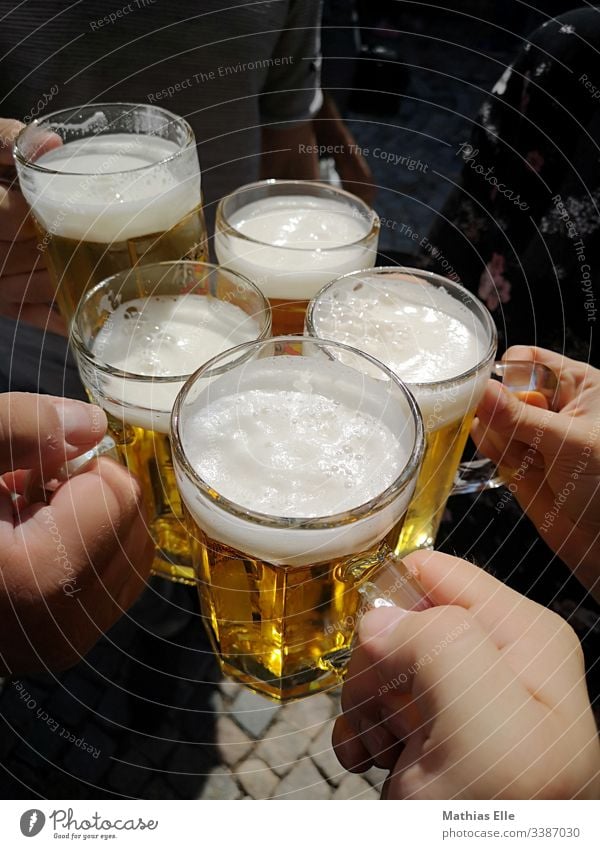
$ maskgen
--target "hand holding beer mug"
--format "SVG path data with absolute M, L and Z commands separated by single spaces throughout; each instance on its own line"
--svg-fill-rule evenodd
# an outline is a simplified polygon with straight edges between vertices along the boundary
M 56 290 L 56 298 L 64 318 L 69 322 L 85 289 L 109 276 L 142 262 L 206 258 L 206 235 L 201 202 L 200 172 L 193 131 L 185 120 L 161 108 L 148 105 L 102 103 L 62 110 L 32 122 L 17 137 L 14 153 L 21 190 L 31 206 Z
M 0 315 L 15 319 L 64 335 L 65 327 L 63 319 L 52 306 L 54 298 L 54 288 L 45 265 L 43 254 L 38 247 L 39 239 L 31 215 L 31 211 L 20 190 L 14 166 L 13 149 L 14 141 L 25 125 L 19 121 L 0 118 Z
M 389 559 L 396 561 L 391 551 L 413 491 L 423 447 L 422 423 L 416 404 L 405 386 L 388 369 L 362 353 L 338 344 L 290 336 L 243 345 L 218 356 L 192 376 L 179 395 L 173 411 L 172 438 L 175 475 L 189 522 L 203 614 L 223 671 L 261 693 L 282 701 L 313 694 L 338 683 L 354 634 L 360 602 L 358 587 Z M 408 572 L 399 574 L 396 603 L 417 607 L 423 598 Z
M 169 436 L 170 415 L 177 393 L 191 373 L 217 354 L 243 342 L 264 338 L 270 334 L 270 313 L 265 299 L 253 284 L 238 275 L 205 263 L 175 262 L 141 266 L 119 273 L 97 285 L 83 297 L 73 322 L 72 342 L 82 380 L 91 399 L 105 410 L 118 453 L 125 464 L 140 482 L 156 548 L 153 572 L 181 583 L 194 583 L 189 547 L 173 472 Z
M 269 180 L 243 186 L 223 199 L 218 206 L 215 236 L 215 250 L 220 264 L 237 271 L 252 280 L 269 299 L 273 312 L 273 334 L 303 333 L 304 317 L 308 302 L 324 284 L 346 272 L 354 271 L 375 263 L 379 231 L 379 217 L 369 206 L 352 194 L 328 185 L 303 181 Z
M 409 386 L 419 404 L 425 428 L 425 456 L 416 488 L 395 552 L 402 555 L 419 548 L 433 547 L 446 502 L 456 483 L 456 474 L 479 400 L 494 369 L 505 376 L 507 383 L 517 389 L 538 391 L 551 399 L 557 382 L 548 368 L 532 369 L 531 364 L 494 364 L 497 342 L 496 331 L 490 314 L 480 301 L 460 285 L 430 272 L 398 267 L 369 269 L 344 276 L 324 287 L 310 303 L 306 321 L 307 332 L 314 337 L 336 340 L 364 351 L 382 361 Z M 474 491 L 490 485 L 490 464 L 484 460 L 484 468 L 469 469 L 470 478 L 462 489 Z

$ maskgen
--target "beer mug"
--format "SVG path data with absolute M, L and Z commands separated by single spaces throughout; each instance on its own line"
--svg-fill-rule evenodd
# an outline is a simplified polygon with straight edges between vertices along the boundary
M 188 542 L 173 472 L 169 431 L 171 410 L 177 394 L 190 374 L 216 354 L 243 342 L 267 337 L 270 332 L 270 313 L 267 301 L 254 285 L 236 274 L 205 263 L 175 262 L 140 266 L 117 274 L 98 284 L 83 297 L 73 321 L 71 340 L 82 381 L 92 401 L 104 409 L 120 459 L 139 480 L 150 525 L 149 529 L 156 543 L 153 573 L 183 583 L 195 583 Z
M 280 701 L 307 696 L 339 684 L 353 638 L 360 604 L 359 587 L 384 563 L 395 558 L 392 551 L 413 492 L 423 450 L 423 425 L 415 400 L 403 383 L 382 364 L 355 350 L 336 343 L 291 336 L 243 345 L 216 357 L 190 378 L 177 398 L 173 411 L 171 436 L 175 474 L 188 522 L 203 617 L 224 672 L 256 691 Z M 416 607 L 423 596 L 406 570 L 401 594 L 407 607 Z
M 378 215 L 359 198 L 341 189 L 315 182 L 280 180 L 269 180 L 243 186 L 221 200 L 217 211 L 215 234 L 215 251 L 221 265 L 234 269 L 255 282 L 269 299 L 273 312 L 273 331 L 275 335 L 282 333 L 302 333 L 306 308 L 309 300 L 326 283 L 346 272 L 355 271 L 375 262 L 380 225 Z
M 462 477 L 456 475 L 479 400 L 492 373 L 503 374 L 510 388 L 536 390 L 550 396 L 557 386 L 549 369 L 529 363 L 494 363 L 497 345 L 497 334 L 491 315 L 482 303 L 459 284 L 432 273 L 410 268 L 393 267 L 368 269 L 343 276 L 324 287 L 309 304 L 306 321 L 306 332 L 313 337 L 332 339 L 365 351 L 383 362 L 410 387 L 421 410 L 425 431 L 425 454 L 415 493 L 400 535 L 396 551 L 400 556 L 416 549 L 433 546 L 447 499 L 458 481 L 457 491 L 471 491 L 498 484 L 488 460 L 462 465 Z
M 138 264 L 187 258 L 197 260 L 207 258 L 206 235 L 201 199 L 201 179 L 194 135 L 188 122 L 166 110 L 149 104 L 96 103 L 61 110 L 35 120 L 21 131 L 16 140 L 14 153 L 21 191 L 31 207 L 56 291 L 56 301 L 65 319 L 70 320 L 84 291 L 114 273 Z

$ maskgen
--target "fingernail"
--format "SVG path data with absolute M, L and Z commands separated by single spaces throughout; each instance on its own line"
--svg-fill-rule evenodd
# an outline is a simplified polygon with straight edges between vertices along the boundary
M 65 442 L 73 446 L 80 447 L 95 444 L 105 432 L 107 424 L 106 416 L 103 410 L 95 405 L 71 399 L 57 399 L 53 398 L 52 402 L 60 418 Z

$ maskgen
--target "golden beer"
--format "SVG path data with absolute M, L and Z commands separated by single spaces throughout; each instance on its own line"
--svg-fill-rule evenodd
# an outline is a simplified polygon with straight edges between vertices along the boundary
M 360 568 L 348 571 L 348 558 L 336 558 L 326 562 L 301 566 L 287 566 L 256 559 L 206 536 L 187 512 L 189 533 L 194 537 L 197 556 L 201 608 L 224 672 L 254 689 L 279 700 L 295 699 L 339 685 L 341 679 L 338 658 L 346 655 L 351 647 L 358 618 L 359 598 L 356 588 L 362 577 L 367 578 L 398 538 L 402 517 L 381 543 L 360 554 Z
M 190 262 L 178 262 L 140 266 L 113 276 L 90 290 L 81 301 L 74 320 L 73 342 L 81 377 L 91 399 L 107 412 L 109 428 L 121 460 L 138 479 L 156 548 L 153 572 L 178 582 L 194 583 L 195 579 L 181 504 L 174 477 L 169 430 L 171 410 L 177 394 L 189 375 L 213 356 L 234 345 L 267 336 L 270 330 L 270 317 L 267 302 L 250 282 L 210 265 Z
M 341 274 L 369 266 L 375 261 L 380 227 L 378 216 L 370 207 L 354 195 L 329 185 L 303 181 L 269 180 L 243 186 L 221 200 L 217 212 L 215 235 L 215 250 L 220 264 L 239 272 L 253 281 L 268 298 L 272 309 L 274 335 L 303 332 L 304 319 L 309 300 L 323 285 Z
M 56 289 L 56 300 L 63 317 L 73 316 L 83 294 L 94 285 L 119 271 L 138 265 L 180 259 L 203 261 L 207 259 L 203 206 L 199 205 L 169 230 L 123 241 L 103 243 L 98 241 L 70 239 L 44 231 L 43 225 L 36 221 L 42 244 L 46 244 L 46 254 L 49 271 Z
M 35 122 L 23 130 L 16 141 L 15 154 L 21 189 L 31 207 L 56 291 L 56 300 L 65 319 L 71 319 L 82 295 L 88 288 L 114 274 L 140 264 L 179 259 L 203 260 L 207 257 L 206 232 L 201 202 L 200 173 L 193 132 L 183 119 L 155 107 L 120 104 L 99 104 L 59 112 Z
M 151 518 L 151 532 L 156 545 L 156 551 L 153 572 L 176 582 L 190 584 L 195 583 L 188 535 L 185 527 L 181 504 L 173 469 L 170 440 L 168 434 L 124 423 L 108 414 L 109 431 L 115 441 L 118 454 L 121 460 L 138 480 L 147 514 Z M 90 392 L 90 399 L 96 403 L 98 399 Z
M 171 422 L 176 477 L 188 521 L 204 619 L 223 671 L 260 693 L 282 701 L 310 695 L 339 683 L 356 628 L 360 586 L 391 554 L 412 492 L 422 452 L 422 426 L 413 397 L 393 375 L 371 359 L 341 345 L 349 359 L 362 359 L 387 379 L 357 378 L 357 370 L 331 359 L 328 345 L 307 338 L 279 337 L 220 356 L 190 379 L 178 397 Z
M 396 547 L 396 554 L 402 555 L 419 548 L 433 547 L 446 502 L 450 494 L 477 405 L 490 375 L 496 348 L 496 334 L 492 319 L 485 307 L 463 287 L 437 275 L 413 269 L 375 268 L 344 276 L 325 287 L 312 301 L 307 314 L 307 331 L 310 335 L 339 341 L 367 352 L 384 363 L 407 384 L 415 396 L 423 417 L 425 436 L 425 455 L 413 498 Z
M 461 459 L 475 413 L 474 407 L 463 417 L 441 428 L 425 433 L 425 453 L 416 488 L 395 548 L 396 553 L 400 556 L 418 548 L 433 547 L 448 497 L 452 489 L 457 469 Z

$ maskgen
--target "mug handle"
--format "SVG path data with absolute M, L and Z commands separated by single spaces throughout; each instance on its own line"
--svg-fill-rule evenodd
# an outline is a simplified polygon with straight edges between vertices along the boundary
M 359 605 L 354 619 L 356 626 L 361 618 L 368 610 L 384 607 L 397 607 L 407 611 L 423 611 L 433 606 L 431 602 L 415 577 L 407 568 L 402 559 L 397 556 L 389 546 L 383 545 L 375 555 L 358 556 L 345 563 L 341 579 L 346 582 L 355 586 L 360 597 Z M 356 643 L 356 633 L 349 647 L 335 650 L 320 658 L 319 663 L 337 674 L 341 683 Z
M 118 460 L 118 455 L 115 442 L 111 436 L 106 434 L 93 448 L 73 459 L 64 463 L 58 470 L 54 479 L 50 482 L 36 483 L 28 487 L 25 497 L 29 503 L 42 502 L 48 503 L 51 495 L 65 482 L 79 474 L 83 473 L 94 460 L 103 455 L 107 455 L 113 459 Z
M 502 380 L 506 387 L 524 402 L 543 409 L 555 411 L 559 382 L 555 373 L 545 365 L 528 361 L 513 360 L 494 363 L 491 376 Z M 460 463 L 450 495 L 475 493 L 501 486 L 506 482 L 499 470 L 490 460 L 484 458 Z
M 378 564 L 373 572 L 369 572 L 368 579 L 360 582 L 357 588 L 361 598 L 361 614 L 370 609 L 376 609 L 382 607 L 397 607 L 407 611 L 418 612 L 429 608 L 433 605 L 418 581 L 405 565 L 404 561 L 393 552 L 389 547 L 385 546 L 378 556 Z

